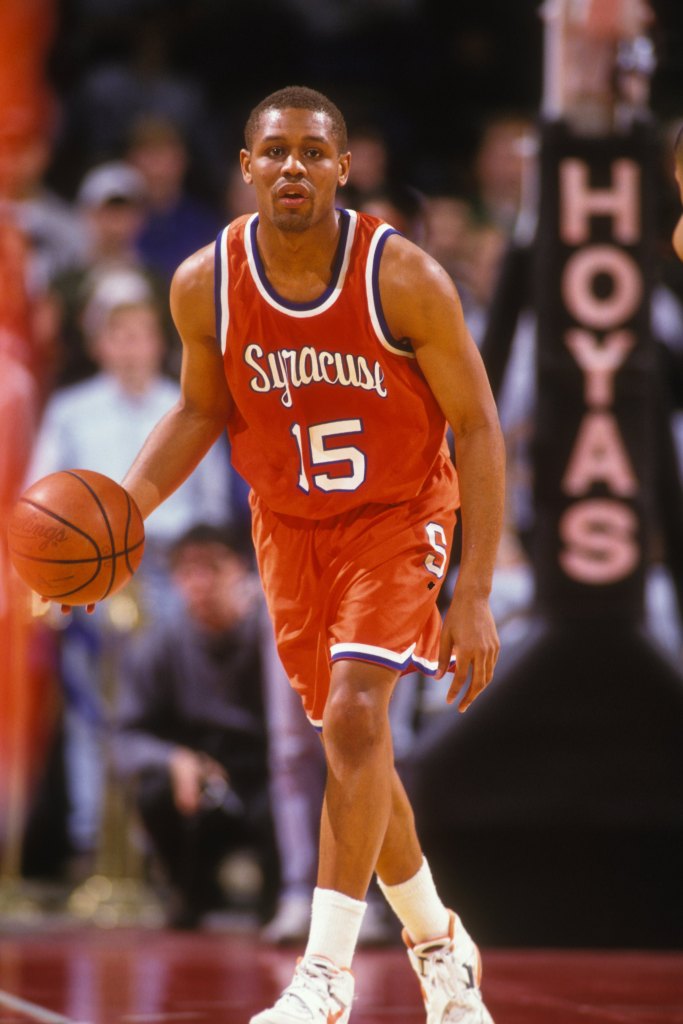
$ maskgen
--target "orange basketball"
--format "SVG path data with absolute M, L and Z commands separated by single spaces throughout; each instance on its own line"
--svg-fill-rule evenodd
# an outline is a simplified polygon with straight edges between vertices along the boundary
M 144 547 L 144 525 L 137 506 L 124 488 L 108 477 L 92 470 L 63 470 L 42 478 L 23 493 L 12 511 L 8 526 L 8 542 L 11 560 L 20 577 L 40 596 L 69 605 L 84 605 L 100 601 L 113 594 L 126 584 L 141 563 Z

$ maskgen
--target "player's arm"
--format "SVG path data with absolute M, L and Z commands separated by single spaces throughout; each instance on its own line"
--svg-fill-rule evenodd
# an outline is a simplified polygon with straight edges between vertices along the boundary
M 456 673 L 448 697 L 451 703 L 472 671 L 470 684 L 459 708 L 464 710 L 491 679 L 499 651 L 498 635 L 489 606 L 489 598 L 504 514 L 505 448 L 495 405 L 482 360 L 465 324 L 457 292 L 447 273 L 429 256 L 404 238 L 393 236 L 388 240 L 380 271 L 380 288 L 385 315 L 393 336 L 410 338 L 420 367 L 452 429 L 454 437 L 461 496 L 462 542 L 461 562 L 452 603 L 444 621 L 438 674 L 443 676 L 452 652 L 456 657 Z
M 191 256 L 176 271 L 171 286 L 170 299 L 172 315 L 183 344 L 180 398 L 152 431 L 122 483 L 137 503 L 145 518 L 179 487 L 197 465 L 224 429 L 231 409 L 231 399 L 225 377 L 221 352 L 216 339 L 214 293 L 214 246 L 210 245 Z

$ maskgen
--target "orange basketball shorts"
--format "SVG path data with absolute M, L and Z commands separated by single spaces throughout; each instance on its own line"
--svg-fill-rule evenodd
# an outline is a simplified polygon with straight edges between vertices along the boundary
M 396 505 L 368 504 L 320 521 L 275 514 L 252 491 L 251 500 L 254 544 L 269 612 L 273 623 L 279 655 L 292 686 L 301 696 L 306 714 L 313 725 L 320 728 L 329 690 L 332 663 L 344 658 L 380 664 L 403 674 L 417 669 L 427 674 L 436 673 L 442 620 L 436 604 L 449 560 L 456 517 L 453 505 L 452 473 L 444 466 L 416 498 Z

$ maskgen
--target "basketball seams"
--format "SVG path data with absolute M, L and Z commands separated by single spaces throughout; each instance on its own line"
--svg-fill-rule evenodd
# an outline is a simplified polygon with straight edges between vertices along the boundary
M 132 574 L 133 570 L 130 562 L 128 550 L 129 533 L 132 517 L 132 502 L 130 496 L 124 488 L 124 490 L 127 506 L 127 516 L 124 534 L 124 550 L 123 555 L 125 559 L 128 571 Z
M 114 584 L 116 573 L 116 561 L 117 555 L 114 534 L 104 505 L 94 489 L 85 479 L 76 472 L 72 470 L 68 470 L 64 472 L 80 481 L 93 498 L 99 509 L 109 536 L 112 563 L 109 583 L 99 600 L 104 600 L 109 594 Z
M 144 538 L 135 544 L 129 547 L 123 552 L 115 552 L 111 555 L 104 555 L 87 559 L 82 558 L 76 559 L 66 559 L 50 558 L 27 555 L 15 552 L 15 557 L 27 561 L 49 565 L 65 565 L 86 566 L 92 563 L 97 563 L 95 571 L 86 579 L 81 581 L 78 586 L 70 590 L 57 593 L 48 594 L 44 593 L 40 595 L 53 600 L 62 600 L 78 593 L 93 582 L 97 577 L 104 562 L 125 555 L 127 564 L 131 566 L 127 554 L 134 552 L 144 545 Z M 131 574 L 136 570 L 130 567 Z
M 17 503 L 27 505 L 44 514 L 77 533 L 91 543 L 100 556 L 99 547 L 94 538 L 71 522 L 33 499 L 24 497 L 20 497 Z
M 70 470 L 64 469 L 44 478 L 18 498 L 7 531 L 10 556 L 19 575 L 34 591 L 49 600 L 80 604 L 97 603 L 119 590 L 139 567 L 145 545 L 144 525 L 134 500 L 122 486 L 112 479 L 90 470 Z
M 95 556 L 91 558 L 54 558 L 25 554 L 19 551 L 14 551 L 15 556 L 27 561 L 38 562 L 57 565 L 82 564 L 86 565 L 92 563 L 102 563 L 114 558 L 122 557 L 139 549 L 144 543 L 144 538 L 122 551 L 115 551 L 111 554 Z

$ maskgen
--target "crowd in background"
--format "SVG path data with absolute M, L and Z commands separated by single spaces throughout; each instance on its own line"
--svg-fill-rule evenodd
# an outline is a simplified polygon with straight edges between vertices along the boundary
M 167 295 L 172 272 L 184 257 L 213 240 L 223 223 L 253 208 L 236 160 L 249 103 L 292 77 L 274 42 L 277 27 L 299 25 L 303 43 L 323 32 L 326 58 L 342 63 L 355 27 L 362 23 L 368 46 L 355 57 L 370 63 L 375 39 L 397 59 L 409 45 L 411 11 L 421 5 L 404 0 L 401 17 L 384 23 L 380 5 L 299 4 L 240 5 L 229 20 L 207 4 L 225 36 L 218 38 L 183 5 L 127 4 L 115 18 L 97 1 L 67 4 L 52 71 L 59 89 L 57 108 L 6 133 L 0 151 L 0 188 L 22 234 L 32 322 L 31 387 L 35 387 L 36 424 L 24 482 L 73 465 L 122 477 L 151 427 L 177 397 L 181 347 L 169 317 Z M 221 441 L 178 493 L 149 519 L 144 565 L 130 587 L 88 616 L 78 610 L 66 621 L 53 610 L 36 620 L 34 644 L 47 666 L 61 707 L 35 790 L 25 839 L 24 870 L 29 874 L 67 878 L 75 885 L 96 870 L 107 786 L 134 784 L 134 803 L 173 890 L 172 923 L 193 926 L 227 894 L 196 866 L 199 848 L 213 871 L 225 849 L 223 832 L 257 850 L 262 880 L 280 878 L 280 886 L 258 885 L 254 903 L 276 942 L 304 935 L 315 868 L 315 825 L 322 788 L 322 757 L 277 662 L 251 561 L 245 484 L 230 468 L 227 441 Z M 339 202 L 384 218 L 440 260 L 458 287 L 470 329 L 481 344 L 502 258 L 513 237 L 535 164 L 534 81 L 518 81 L 515 110 L 493 104 L 491 40 L 472 17 L 462 33 L 431 40 L 437 54 L 458 38 L 460 51 L 451 53 L 463 88 L 479 90 L 465 118 L 438 93 L 422 124 L 408 101 L 411 75 L 377 91 L 373 104 L 333 64 L 322 71 L 320 49 L 310 45 L 302 62 L 309 85 L 331 76 L 346 84 L 330 93 L 350 115 L 351 176 Z M 499 406 L 509 448 L 510 508 L 492 603 L 502 635 L 512 644 L 522 635 L 534 601 L 528 541 L 533 530 L 528 450 L 533 421 L 531 325 L 523 320 Z M 673 124 L 662 132 L 659 292 L 654 329 L 679 390 L 683 357 L 683 275 L 667 245 L 678 197 L 668 159 Z M 416 726 L 444 694 L 415 676 L 400 687 L 393 714 L 398 760 L 407 757 Z M 237 53 L 243 21 L 269 16 L 261 52 Z M 680 621 L 672 611 L 654 616 L 661 642 L 680 655 Z M 370 914 L 367 941 L 387 934 Z M 270 72 L 255 82 L 249 72 L 257 58 Z M 683 396 L 673 388 L 670 398 L 680 420 Z M 408 62 L 414 74 L 424 69 L 414 48 Z

